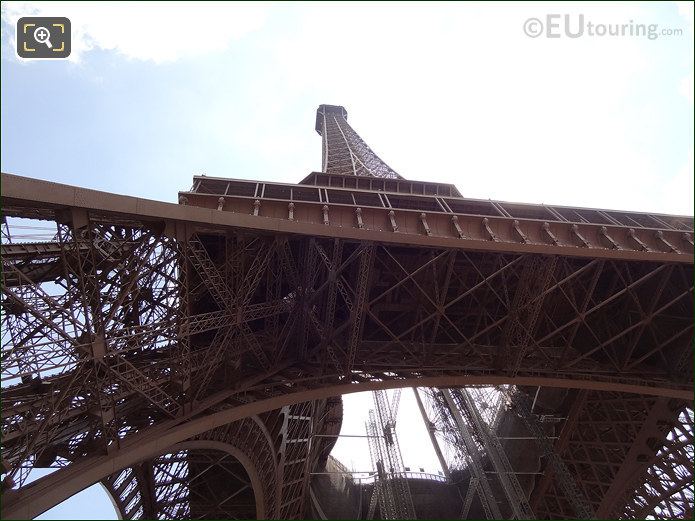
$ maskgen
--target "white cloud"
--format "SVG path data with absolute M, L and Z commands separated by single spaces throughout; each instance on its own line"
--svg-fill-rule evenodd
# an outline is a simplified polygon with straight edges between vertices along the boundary
M 163 63 L 225 49 L 234 41 L 260 28 L 264 21 L 268 5 L 263 3 L 181 2 L 162 3 L 155 2 L 2 2 L 2 19 L 14 29 L 19 18 L 23 16 L 67 16 L 72 22 L 72 49 L 71 60 L 79 62 L 84 52 L 94 49 L 112 50 L 128 58 Z

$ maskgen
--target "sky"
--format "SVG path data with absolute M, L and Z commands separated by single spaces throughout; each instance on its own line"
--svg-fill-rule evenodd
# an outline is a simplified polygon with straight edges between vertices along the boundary
M 315 109 L 322 103 L 345 105 L 351 125 L 382 158 L 405 178 L 455 183 L 465 197 L 693 215 L 693 2 L 635 3 L 417 3 L 218 3 L 2 2 L 0 167 L 5 172 L 175 203 L 178 190 L 190 188 L 193 174 L 294 183 L 321 167 L 321 140 L 314 130 Z M 18 59 L 15 53 L 15 25 L 20 15 L 69 16 L 73 30 L 72 54 L 68 60 L 36 61 Z M 410 391 L 404 392 L 399 424 L 417 426 L 399 433 L 406 466 L 438 471 Z M 102 507 L 78 494 L 61 513 L 45 513 L 43 518 L 74 517 L 88 511 L 91 518 L 116 516 L 107 499 Z M 370 395 L 345 397 L 344 434 L 362 434 Z M 357 470 L 369 464 L 365 439 L 340 439 L 335 454 Z M 587 24 L 628 27 L 624 35 L 589 35 Z M 629 35 L 629 28 L 654 25 L 656 38 Z M 546 25 L 538 37 L 527 36 L 531 17 Z M 565 18 L 574 33 L 583 19 L 585 34 L 572 39 L 563 32 Z M 548 15 L 562 27 L 547 30 Z

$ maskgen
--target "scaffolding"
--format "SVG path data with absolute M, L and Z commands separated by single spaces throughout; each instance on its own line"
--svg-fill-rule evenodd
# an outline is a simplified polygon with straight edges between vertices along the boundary
M 416 519 L 415 511 L 404 467 L 395 427 L 396 419 L 394 414 L 397 410 L 400 397 L 400 393 L 396 394 L 390 405 L 385 391 L 374 391 L 373 396 L 375 408 L 369 411 L 369 418 L 365 425 L 369 442 L 369 449 L 372 466 L 376 472 L 376 477 L 368 511 L 368 518 L 373 518 L 378 504 L 381 519 Z
M 497 474 L 498 480 L 503 490 L 515 519 L 536 519 L 528 500 L 508 459 L 505 451 L 494 432 L 485 421 L 479 410 L 479 402 L 474 399 L 471 391 L 464 389 L 447 391 L 465 416 L 467 423 L 472 426 L 476 437 L 480 440 Z M 500 416 L 497 413 L 492 423 Z
M 457 427 L 451 431 L 459 449 L 466 452 L 472 475 L 469 485 L 469 490 L 475 487 L 487 519 L 501 519 L 502 515 L 496 498 L 487 475 L 484 469 L 482 447 L 476 444 L 471 430 L 454 401 L 450 391 L 446 388 L 434 393 L 442 408 L 447 408 L 441 416 L 451 418 Z M 457 432 L 461 436 L 456 436 Z
M 435 411 L 434 421 L 430 421 L 416 391 L 416 397 L 435 449 L 446 474 L 450 475 L 451 470 L 444 459 L 443 452 L 437 442 L 434 432 L 438 430 L 442 433 L 445 441 L 459 453 L 458 461 L 464 461 L 471 475 L 461 514 L 462 519 L 466 519 L 476 494 L 487 519 L 497 519 L 503 517 L 499 506 L 506 502 L 510 515 L 517 519 L 535 519 L 527 497 L 509 460 L 503 447 L 495 433 L 504 403 L 503 394 L 495 387 L 468 389 L 426 389 L 425 394 Z M 504 497 L 500 497 L 500 489 Z
M 555 450 L 551 442 L 539 422 L 538 416 L 532 413 L 532 404 L 529 398 L 523 391 L 517 390 L 504 389 L 503 391 L 511 406 L 522 420 L 536 441 L 544 456 L 548 458 L 549 462 L 552 466 L 561 489 L 572 506 L 577 517 L 581 519 L 593 519 L 595 515 L 591 505 L 575 481 L 565 463 Z

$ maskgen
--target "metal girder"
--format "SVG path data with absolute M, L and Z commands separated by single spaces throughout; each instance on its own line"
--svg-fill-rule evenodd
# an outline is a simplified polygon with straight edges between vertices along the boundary
M 208 518 L 245 515 L 250 518 L 256 511 L 255 500 L 245 468 L 229 454 L 222 449 L 198 449 L 179 451 L 159 456 L 109 477 L 104 484 L 113 497 L 123 519 L 149 519 L 163 517 L 175 519 L 186 518 Z
M 313 411 L 322 416 L 325 402 L 315 402 L 302 404 L 271 413 L 263 419 L 256 417 L 248 418 L 205 432 L 186 442 L 177 444 L 164 451 L 163 455 L 152 458 L 107 478 L 104 483 L 109 490 L 124 519 L 153 518 L 159 516 L 170 518 L 224 518 L 236 517 L 283 518 L 302 517 L 303 499 L 295 499 L 297 491 L 307 487 L 306 483 L 298 488 L 301 479 L 307 480 L 317 451 L 311 442 L 311 429 L 306 428 L 313 420 L 318 428 L 322 428 L 323 423 L 304 415 Z M 281 435 L 280 444 L 276 445 L 271 433 Z
M 315 243 L 314 246 L 329 270 L 328 278 L 329 282 L 327 290 L 326 307 L 324 317 L 325 328 L 322 328 L 324 335 L 321 342 L 321 349 L 325 349 L 329 354 L 332 362 L 338 372 L 343 370 L 342 364 L 338 359 L 331 337 L 333 337 L 337 298 L 337 284 L 341 282 L 338 278 L 338 269 L 342 260 L 343 250 L 343 242 L 336 239 L 333 243 L 332 257 L 330 260 L 321 246 Z
M 588 393 L 582 389 L 577 394 L 573 401 L 568 413 L 568 417 L 563 426 L 557 441 L 552 449 L 557 453 L 562 453 L 565 449 L 574 430 L 581 411 L 585 406 Z M 548 489 L 554 481 L 555 471 L 554 465 L 548 463 L 541 479 L 535 486 L 531 500 L 531 506 L 534 511 L 538 511 L 538 507 Z
M 281 427 L 273 424 L 265 434 L 248 425 L 243 416 L 288 407 L 361 388 L 373 390 L 418 383 L 442 386 L 476 383 L 543 384 L 587 389 L 594 393 L 628 391 L 689 400 L 692 389 L 693 284 L 692 218 L 464 199 L 452 185 L 403 180 L 371 151 L 348 125 L 344 108 L 321 106 L 316 123 L 324 141 L 324 174 L 313 174 L 299 185 L 195 177 L 193 190 L 182 192 L 178 206 L 2 174 L 3 198 L 2 249 L 2 453 L 9 489 L 3 495 L 3 514 L 34 516 L 54 502 L 115 471 L 161 457 L 163 439 L 172 446 L 212 431 L 214 437 L 238 436 L 247 454 L 263 453 L 265 511 L 268 516 L 300 516 L 315 452 L 310 443 L 288 461 L 295 436 L 286 432 L 285 458 L 279 475 L 275 449 L 264 452 L 254 439 L 278 437 Z M 630 513 L 652 508 L 677 508 L 664 497 L 682 495 L 683 475 L 669 475 L 669 486 L 645 488 Z M 164 517 L 190 516 L 190 495 L 176 496 L 166 478 L 155 486 L 168 490 L 155 506 Z M 663 450 L 646 472 L 645 483 L 659 479 L 669 457 L 683 458 L 683 450 L 662 431 Z M 143 504 L 126 471 L 118 483 L 124 512 Z M 596 440 L 567 437 L 568 466 L 585 464 L 584 448 Z M 593 485 L 597 477 L 581 476 L 595 499 L 620 496 L 617 484 Z M 26 487 L 28 469 L 44 463 L 62 468 Z M 203 493 L 195 507 L 223 516 Z M 21 230 L 39 228 L 43 238 L 25 242 Z M 588 468 L 604 477 L 605 465 L 595 457 Z M 632 456 L 620 463 L 624 475 L 635 466 Z M 579 421 L 576 433 L 589 433 Z M 687 497 L 678 508 L 687 513 Z
M 354 374 L 361 380 L 383 378 L 385 373 L 397 370 L 402 375 L 417 373 L 418 377 L 465 374 L 495 375 L 496 340 L 503 332 L 505 304 L 490 289 L 496 286 L 501 297 L 505 287 L 505 273 L 520 267 L 514 258 L 478 258 L 472 253 L 454 258 L 436 253 L 432 256 L 413 255 L 409 250 L 389 249 L 388 255 L 381 245 L 374 250 L 376 275 L 370 285 L 369 313 L 358 349 L 370 358 L 356 361 Z M 537 357 L 521 368 L 519 378 L 541 376 L 563 377 L 563 367 L 574 368 L 564 374 L 565 378 L 594 378 L 603 385 L 606 378 L 606 364 L 598 355 L 610 356 L 615 348 L 605 341 L 616 337 L 616 323 L 604 326 L 597 315 L 606 308 L 644 310 L 653 283 L 662 289 L 648 326 L 638 330 L 652 345 L 640 345 L 633 355 L 640 359 L 680 331 L 672 328 L 680 322 L 687 334 L 690 293 L 672 288 L 682 280 L 678 269 L 669 270 L 632 266 L 629 278 L 618 276 L 620 266 L 563 262 L 557 268 L 556 283 L 542 291 L 544 306 L 540 314 L 536 342 L 550 358 L 550 363 L 540 364 Z M 140 305 L 145 312 L 140 323 L 134 324 L 124 315 L 111 325 L 105 337 L 108 343 L 157 386 L 166 388 L 172 398 L 182 391 L 175 379 L 166 378 L 170 367 L 184 367 L 178 347 L 185 338 L 192 339 L 193 345 L 187 359 L 194 376 L 209 370 L 210 377 L 192 380 L 191 396 L 202 398 L 211 391 L 205 384 L 218 368 L 219 356 L 212 356 L 216 342 L 199 340 L 208 332 L 216 334 L 225 324 L 254 321 L 273 314 L 289 318 L 298 297 L 293 285 L 283 286 L 282 297 L 274 302 L 261 302 L 267 292 L 259 290 L 243 312 L 232 317 L 225 311 L 209 311 L 197 314 L 193 309 L 182 314 L 171 299 L 179 297 L 174 277 L 167 271 L 171 259 L 185 251 L 169 246 L 171 239 L 161 237 L 158 244 L 168 245 L 138 268 L 140 280 L 161 280 L 164 295 L 171 295 L 155 306 L 147 295 Z M 66 357 L 78 356 L 87 363 L 93 358 L 94 343 L 58 326 L 42 325 L 59 336 L 42 338 L 43 344 L 28 350 L 9 349 L 3 369 L 7 376 L 37 373 L 22 369 L 25 360 L 35 364 L 45 357 L 44 369 L 70 372 L 70 358 L 63 364 L 54 361 L 55 352 L 64 352 Z M 65 297 L 33 298 L 32 306 L 19 316 L 25 325 L 42 324 L 44 316 L 71 316 L 73 307 L 77 316 L 80 303 L 69 291 Z M 12 390 L 15 396 L 27 393 L 19 402 L 8 393 L 4 399 L 6 412 L 42 407 L 46 400 L 26 386 Z M 19 412 L 7 418 L 6 440 L 13 441 L 23 432 L 33 438 L 38 435 L 27 414 Z M 101 422 L 111 414 L 121 422 L 129 422 L 122 400 L 134 394 L 123 381 L 117 394 L 112 394 L 115 411 L 91 416 Z M 67 422 L 82 416 L 87 418 L 89 407 L 74 401 L 61 415 L 50 415 L 50 422 L 66 433 Z M 360 254 L 348 253 L 352 259 L 345 267 L 341 277 L 354 303 Z M 677 345 L 666 343 L 656 355 L 668 368 L 672 348 L 678 347 L 678 357 L 688 337 L 682 337 Z M 338 308 L 345 319 L 335 327 L 334 339 L 349 328 L 349 309 L 345 300 L 338 299 Z M 451 275 L 446 293 L 429 283 L 429 277 L 449 271 Z M 411 319 L 409 314 L 420 297 L 430 308 L 418 319 Z M 630 367 L 629 376 L 622 377 L 620 372 L 625 365 L 622 361 L 614 370 L 613 381 L 630 381 L 639 365 Z M 270 345 L 255 325 L 245 333 L 260 344 Z M 106 299 L 110 302 L 120 302 L 130 281 Z M 42 379 L 44 385 L 62 385 L 61 374 Z M 241 362 L 249 351 L 245 348 L 227 352 Z M 326 375 L 324 380 L 317 374 L 312 385 L 320 386 L 336 380 Z M 385 274 L 394 259 L 398 260 L 398 277 Z M 428 346 L 426 359 L 421 358 L 422 348 L 416 338 L 424 338 Z M 652 379 L 657 373 L 653 366 L 645 366 L 644 375 Z M 668 371 L 657 377 L 657 386 L 667 385 Z M 598 286 L 592 282 L 602 277 L 616 284 Z M 283 328 L 283 342 L 290 342 L 291 328 Z M 275 387 L 282 392 L 298 390 L 303 387 Z M 315 271 L 318 288 L 326 276 Z M 323 320 L 312 312 L 311 316 L 321 329 Z M 294 256 L 299 250 L 290 239 L 290 253 Z M 438 316 L 439 322 L 432 342 L 432 325 Z M 577 308 L 586 311 L 578 318 L 570 313 Z M 574 332 L 575 339 L 567 350 L 568 335 Z M 634 337 L 628 336 L 624 345 L 634 346 Z M 48 448 L 53 442 L 50 438 L 40 441 Z M 311 366 L 305 366 L 302 378 L 306 378 Z M 204 291 L 197 298 L 202 303 L 207 297 Z M 150 353 L 143 352 L 143 346 L 153 346 Z M 312 302 L 321 303 L 326 296 L 320 296 Z M 399 307 L 399 301 L 414 303 Z M 661 321 L 674 333 L 658 325 Z M 352 244 L 347 251 L 359 251 Z M 94 423 L 89 419 L 82 429 Z M 632 321 L 625 328 L 632 328 L 636 322 Z M 230 365 L 230 377 L 236 378 Z M 136 407 L 131 397 L 129 407 Z
M 543 306 L 543 299 L 546 291 L 552 281 L 557 261 L 556 257 L 527 256 L 524 260 L 522 268 L 511 305 L 501 340 L 501 348 L 497 361 L 498 368 L 506 368 L 512 376 L 517 373 L 535 335 L 536 324 Z
M 508 504 L 516 519 L 535 519 L 535 516 L 529 504 L 528 500 L 508 459 L 504 449 L 478 411 L 478 406 L 468 390 L 457 390 L 458 397 L 457 404 L 466 415 L 468 422 L 474 429 L 478 438 L 482 441 L 486 454 L 493 464 L 499 481 L 506 496 Z
M 385 391 L 374 391 L 373 396 L 375 409 L 370 409 L 366 429 L 369 440 L 369 448 L 373 469 L 377 476 L 374 484 L 373 493 L 368 512 L 373 515 L 375 507 L 378 503 L 381 519 L 416 519 L 416 514 L 410 489 L 405 475 L 405 471 L 395 426 L 394 416 Z
M 374 251 L 375 247 L 371 244 L 365 244 L 360 256 L 355 292 L 356 296 L 350 318 L 351 324 L 347 354 L 346 358 L 347 362 L 345 368 L 346 376 L 350 376 L 352 369 L 354 365 L 358 347 L 362 340 L 364 323 L 366 315 L 366 310 L 369 288 L 369 280 L 373 262 Z
M 475 493 L 481 494 L 479 487 L 478 479 L 475 477 L 471 477 L 469 481 L 468 487 L 461 512 L 459 518 L 462 519 L 467 519 L 472 503 Z
M 691 420 L 687 413 L 692 406 L 681 401 L 632 394 L 589 391 L 578 395 L 569 411 L 567 421 L 554 448 L 555 453 L 561 458 L 598 517 L 614 517 L 643 518 L 649 515 L 657 517 L 679 517 L 692 509 L 692 494 L 688 495 L 686 481 L 692 482 L 692 466 L 689 462 L 688 450 L 692 453 Z M 534 503 L 543 515 L 550 518 L 572 518 L 571 498 L 553 485 L 553 475 L 546 470 L 544 477 L 534 492 Z M 673 495 L 667 490 L 672 487 Z
M 449 480 L 451 476 L 449 466 L 444 456 L 438 440 L 435 435 L 436 427 L 433 421 L 429 418 L 417 388 L 413 386 L 413 390 L 417 404 L 429 435 L 432 446 L 436 454 L 444 475 Z M 468 504 L 468 498 L 464 503 Z M 472 492 L 469 488 L 469 494 Z M 467 512 L 467 508 L 463 510 Z M 464 518 L 462 514 L 462 519 Z
M 321 105 L 317 111 L 316 131 L 323 137 L 323 172 L 345 175 L 369 176 L 400 179 L 401 177 L 380 159 L 347 123 L 347 111 L 341 106 Z
M 46 206 L 101 211 L 142 218 L 148 221 L 171 221 L 170 230 L 180 226 L 174 223 L 196 223 L 203 227 L 216 226 L 262 232 L 298 233 L 306 236 L 350 238 L 360 240 L 424 246 L 453 248 L 476 251 L 529 253 L 624 260 L 635 260 L 692 264 L 694 259 L 688 238 L 693 232 L 654 228 L 634 230 L 649 250 L 636 247 L 628 237 L 629 227 L 617 224 L 604 225 L 585 222 L 578 224 L 585 236 L 594 239 L 585 247 L 576 246 L 571 222 L 551 222 L 557 242 L 548 240 L 543 225 L 552 221 L 507 217 L 503 215 L 483 217 L 477 214 L 429 212 L 427 216 L 428 227 L 438 233 L 423 234 L 420 218 L 421 210 L 373 208 L 364 205 L 352 206 L 330 205 L 331 219 L 327 226 L 321 216 L 324 203 L 308 201 L 289 202 L 307 207 L 302 222 L 287 219 L 287 201 L 268 201 L 263 207 L 264 211 L 256 215 L 246 210 L 250 202 L 226 205 L 224 211 L 217 211 L 208 194 L 188 193 L 182 196 L 197 205 L 177 205 L 82 189 L 3 173 L 2 178 L 5 216 L 25 216 L 23 208 L 42 203 Z M 657 236 L 658 231 L 667 237 L 670 244 L 683 244 L 677 253 L 662 246 Z M 532 239 L 527 242 L 518 241 L 514 226 L 523 227 L 525 235 Z M 356 208 L 361 208 L 362 222 L 375 224 L 360 228 L 355 218 Z M 467 231 L 463 239 L 452 225 L 454 215 L 460 228 Z M 606 235 L 615 238 L 616 247 L 608 245 L 600 239 Z M 389 220 L 389 212 L 394 212 L 394 218 L 398 224 L 396 234 Z M 496 240 L 492 240 L 488 229 L 493 230 Z M 691 223 L 680 227 L 693 228 Z M 343 223 L 340 227 L 329 223 Z
M 302 518 L 307 485 L 306 478 L 311 455 L 311 448 L 313 425 L 312 405 L 309 401 L 296 406 L 284 407 L 281 412 L 283 419 L 282 427 L 280 431 L 281 439 L 279 451 L 277 511 L 280 518 L 287 519 Z
M 669 404 L 669 400 L 657 397 L 645 418 L 637 435 L 625 444 L 630 446 L 622 463 L 611 481 L 610 485 L 596 511 L 597 517 L 608 517 L 623 514 L 626 502 L 631 504 L 638 494 L 635 490 L 644 487 L 645 491 L 650 491 L 649 480 L 647 475 L 655 463 L 659 465 L 658 460 L 661 456 L 652 445 L 659 440 L 664 440 L 664 448 L 659 450 L 666 452 L 684 442 L 683 446 L 692 443 L 692 429 L 690 429 L 690 439 L 678 439 L 681 431 L 687 436 L 688 422 L 692 423 L 692 419 L 688 417 L 687 408 L 673 403 Z M 686 457 L 681 459 L 673 458 L 664 469 L 667 473 L 677 472 L 675 466 L 681 465 L 685 475 L 690 474 L 690 484 L 692 484 L 693 472 L 692 466 L 683 464 L 691 459 Z M 669 440 L 670 431 L 675 427 L 680 432 Z M 659 499 L 668 501 L 667 496 Z M 679 421 L 682 412 L 683 420 Z
M 502 515 L 486 474 L 484 470 L 481 453 L 473 438 L 468 425 L 464 420 L 453 398 L 449 389 L 441 389 L 440 392 L 448 409 L 448 413 L 454 421 L 462 443 L 457 443 L 459 450 L 464 451 L 470 464 L 473 475 L 476 479 L 479 492 L 479 498 L 488 519 L 501 519 Z
M 536 440 L 544 455 L 552 466 L 558 482 L 567 500 L 571 505 L 577 517 L 583 519 L 591 519 L 595 517 L 594 510 L 582 490 L 578 487 L 574 477 L 569 471 L 566 464 L 555 451 L 548 437 L 532 415 L 528 398 L 523 392 L 510 393 L 505 391 L 512 406 Z
M 681 408 L 677 421 L 654 457 L 650 459 L 650 467 L 632 478 L 632 486 L 638 485 L 635 490 L 628 488 L 629 492 L 622 510 L 613 510 L 619 515 L 630 518 L 639 519 L 651 516 L 657 519 L 667 519 L 674 518 L 689 519 L 693 517 L 693 410 L 691 405 Z
M 394 390 L 392 399 L 389 405 L 392 417 L 390 421 L 395 427 L 397 420 L 400 403 L 402 388 L 398 388 Z

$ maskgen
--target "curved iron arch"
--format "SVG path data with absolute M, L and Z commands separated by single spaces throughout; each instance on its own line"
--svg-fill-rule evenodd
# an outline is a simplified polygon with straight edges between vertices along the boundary
M 288 405 L 345 394 L 382 389 L 417 386 L 442 387 L 482 384 L 493 385 L 508 384 L 602 390 L 612 390 L 630 393 L 643 394 L 651 390 L 642 386 L 617 383 L 542 377 L 457 376 L 426 377 L 344 384 L 294 392 L 226 409 L 185 422 L 186 417 L 174 419 L 167 423 L 134 435 L 130 440 L 123 440 L 121 447 L 109 455 L 87 458 L 36 481 L 24 489 L 4 497 L 3 518 L 32 518 L 112 473 L 148 457 L 163 453 L 168 447 L 220 426 Z M 683 391 L 653 388 L 651 394 L 682 398 Z

